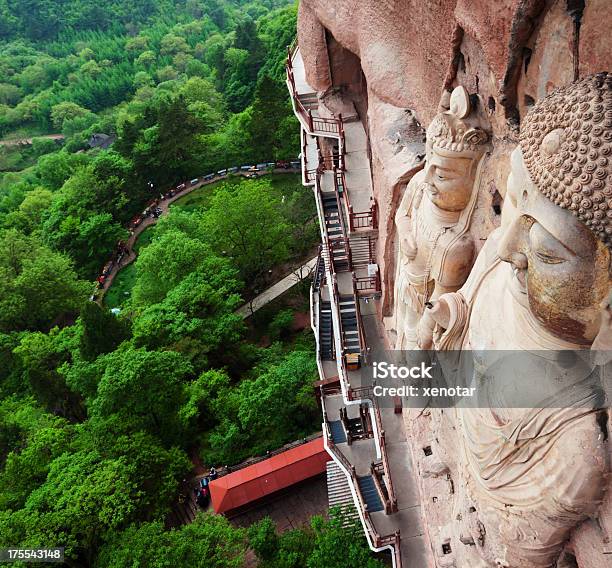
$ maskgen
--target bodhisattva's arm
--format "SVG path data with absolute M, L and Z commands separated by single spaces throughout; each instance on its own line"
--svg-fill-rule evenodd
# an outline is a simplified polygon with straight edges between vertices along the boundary
M 402 253 L 411 260 L 417 255 L 416 243 L 412 235 L 412 222 L 409 216 L 410 210 L 414 205 L 413 194 L 417 186 L 416 180 L 413 178 L 407 187 L 395 215 L 395 223 Z

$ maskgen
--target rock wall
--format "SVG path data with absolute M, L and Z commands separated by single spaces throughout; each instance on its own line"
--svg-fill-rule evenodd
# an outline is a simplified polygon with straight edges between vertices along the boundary
M 482 224 L 482 240 L 499 222 L 497 203 L 504 194 L 508 167 L 508 150 L 516 144 L 520 122 L 533 103 L 556 87 L 566 84 L 573 79 L 575 63 L 581 75 L 611 68 L 612 53 L 607 44 L 606 36 L 612 11 L 612 3 L 607 0 L 588 0 L 579 14 L 579 35 L 576 43 L 574 18 L 568 9 L 582 4 L 571 0 L 501 0 L 494 2 L 483 0 L 438 0 L 425 3 L 414 0 L 349 0 L 329 2 L 325 0 L 302 0 L 299 7 L 298 38 L 309 83 L 320 92 L 328 92 L 332 87 L 348 89 L 370 133 L 374 186 L 380 209 L 379 259 L 384 280 L 382 305 L 382 317 L 391 316 L 393 308 L 392 284 L 395 250 L 393 216 L 407 181 L 419 169 L 424 153 L 424 128 L 447 100 L 451 89 L 459 84 L 478 95 L 482 116 L 492 123 L 493 153 L 485 173 L 486 190 L 478 206 L 477 223 Z
M 612 52 L 608 38 L 612 14 L 611 0 L 429 0 L 300 0 L 297 37 L 306 68 L 307 82 L 323 94 L 340 93 L 352 100 L 369 135 L 374 191 L 379 208 L 378 260 L 382 277 L 381 321 L 389 322 L 394 310 L 393 292 L 397 244 L 394 216 L 409 181 L 422 168 L 425 155 L 425 130 L 438 111 L 448 108 L 450 91 L 457 86 L 464 86 L 473 97 L 478 115 L 491 126 L 491 150 L 484 163 L 472 226 L 480 249 L 493 229 L 500 225 L 511 151 L 516 147 L 521 123 L 533 105 L 557 87 L 570 84 L 574 78 L 612 69 Z M 576 529 L 558 566 L 600 568 L 612 565 L 612 490 L 598 519 L 585 522 Z M 420 448 L 433 445 L 436 460 L 454 464 L 452 427 L 436 416 L 426 415 L 410 426 L 419 472 L 435 470 Z M 427 474 L 421 483 L 422 499 L 431 541 L 447 538 L 455 515 L 446 482 L 440 476 Z M 469 566 L 460 556 L 451 555 L 441 561 L 434 552 L 431 565 Z

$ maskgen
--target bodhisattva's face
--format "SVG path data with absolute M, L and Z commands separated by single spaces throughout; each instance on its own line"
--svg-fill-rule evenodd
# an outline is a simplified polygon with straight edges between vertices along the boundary
M 540 324 L 554 335 L 565 340 L 580 344 L 589 345 L 597 334 L 600 324 L 601 302 L 609 294 L 611 283 L 608 269 L 610 260 L 609 251 L 586 226 L 568 211 L 555 204 L 539 192 L 532 182 L 525 167 L 520 149 L 516 148 L 512 155 L 512 169 L 508 179 L 508 191 L 517 198 L 517 209 L 512 222 L 506 231 L 498 249 L 499 257 L 513 265 L 512 293 L 517 300 L 527 306 Z
M 427 185 L 427 192 L 431 201 L 440 208 L 447 211 L 462 211 L 469 202 L 474 182 L 473 159 L 454 156 L 450 157 L 442 155 L 438 150 L 434 149 L 429 153 L 425 171 L 425 181 Z

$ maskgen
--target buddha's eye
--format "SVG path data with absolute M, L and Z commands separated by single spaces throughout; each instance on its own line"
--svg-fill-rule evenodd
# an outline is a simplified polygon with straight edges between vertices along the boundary
M 559 264 L 567 261 L 566 259 L 558 257 L 553 254 L 547 252 L 541 251 L 535 251 L 535 255 L 538 259 L 544 263 L 549 264 Z
M 530 248 L 533 255 L 536 259 L 542 263 L 550 265 L 560 264 L 571 260 L 572 256 L 570 252 L 564 244 L 558 240 L 550 233 L 543 228 L 538 222 L 534 222 L 529 232 L 530 244 Z

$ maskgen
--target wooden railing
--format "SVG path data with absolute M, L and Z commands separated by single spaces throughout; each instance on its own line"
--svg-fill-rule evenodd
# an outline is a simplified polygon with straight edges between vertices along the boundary
M 306 122 L 310 134 L 322 133 L 338 135 L 342 140 L 344 136 L 344 130 L 342 117 L 334 118 L 313 117 L 312 111 L 306 108 L 300 99 L 300 93 L 297 92 L 293 67 L 293 59 L 297 45 L 293 50 L 289 47 L 286 65 L 287 78 L 290 86 L 291 96 L 294 102 L 296 110 Z M 302 95 L 313 94 L 315 93 L 302 93 Z
M 378 229 L 378 216 L 377 203 L 372 197 L 370 200 L 370 209 L 367 211 L 359 212 L 355 212 L 352 205 L 347 201 L 347 205 L 349 213 L 349 225 L 351 231 L 364 228 L 367 229 Z M 349 193 L 347 190 L 346 194 L 348 197 Z
M 344 200 L 349 228 L 350 232 L 363 228 L 376 230 L 378 227 L 378 210 L 376 201 L 371 196 L 369 210 L 361 212 L 355 212 L 350 199 L 350 191 L 347 186 L 344 168 L 341 168 L 335 171 L 334 180 L 334 184 L 336 192 L 341 193 Z
M 308 183 L 313 182 L 317 179 L 316 178 L 318 172 L 318 168 L 315 168 L 311 169 L 305 169 L 304 172 L 304 180 Z
M 377 491 L 384 505 L 385 514 L 389 515 L 392 511 L 391 508 L 391 504 L 386 487 L 384 485 L 381 480 L 381 477 L 384 473 L 384 469 L 382 463 L 376 463 L 372 462 L 370 466 L 370 474 L 373 480 Z
M 382 461 L 386 487 L 389 499 L 389 507 L 391 514 L 398 511 L 397 499 L 393 485 L 387 453 L 385 432 L 383 429 L 380 433 L 380 441 Z M 380 420 L 380 412 L 377 406 L 375 408 L 375 417 L 378 413 L 377 425 L 382 428 L 382 423 Z
M 363 400 L 370 400 L 373 408 L 375 421 L 378 433 L 379 443 L 381 451 L 382 462 L 387 490 L 389 498 L 391 512 L 397 512 L 397 500 L 391 476 L 387 452 L 385 432 L 383 427 L 381 414 L 373 390 L 373 386 L 362 386 L 358 387 L 352 387 L 347 394 L 350 401 Z
M 313 285 L 313 289 L 318 292 L 325 277 L 324 260 L 322 254 L 322 245 L 319 245 L 318 250 L 317 262 L 314 268 Z
M 334 252 L 339 250 L 346 254 L 348 268 L 343 272 L 352 271 L 352 255 L 348 239 L 344 237 L 338 237 L 340 238 L 328 239 L 328 245 L 330 264 L 333 273 L 341 272 L 338 267 L 336 267 L 334 260 Z
M 385 546 L 392 546 L 394 550 L 395 564 L 396 568 L 401 568 L 400 539 L 400 534 L 399 530 L 387 535 L 380 535 L 373 521 L 362 493 L 359 485 L 355 467 L 349 461 L 343 453 L 333 442 L 327 420 L 325 421 L 327 432 L 328 446 L 337 460 L 350 475 L 351 481 L 356 493 L 359 507 L 362 513 L 365 527 L 375 548 L 381 548 Z
M 355 286 L 357 294 L 367 295 L 377 293 L 381 291 L 381 286 L 380 277 L 377 272 L 375 276 L 371 276 L 355 277 Z
M 332 303 L 337 312 L 338 326 L 338 331 L 342 350 L 339 354 L 341 359 L 341 363 L 344 370 L 346 374 L 346 369 L 344 357 L 344 330 L 342 324 L 342 320 L 340 311 L 339 294 L 337 284 L 335 281 L 331 287 L 333 296 Z
M 291 43 L 287 48 L 288 54 L 288 62 L 292 62 L 294 56 L 298 48 L 298 43 L 297 36 L 295 36 Z

